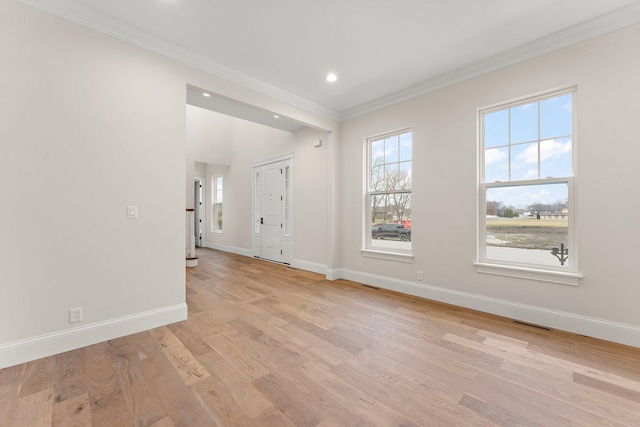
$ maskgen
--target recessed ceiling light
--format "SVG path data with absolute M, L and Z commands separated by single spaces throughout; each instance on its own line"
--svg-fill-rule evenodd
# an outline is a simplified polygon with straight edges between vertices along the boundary
M 204 92 L 203 92 L 203 96 L 208 97 L 212 96 L 208 93 Z
M 336 74 L 332 73 L 331 73 L 327 75 L 326 80 L 329 82 L 334 82 L 338 79 L 337 78 Z
M 279 115 L 275 115 L 275 113 L 273 117 L 276 119 L 279 119 Z

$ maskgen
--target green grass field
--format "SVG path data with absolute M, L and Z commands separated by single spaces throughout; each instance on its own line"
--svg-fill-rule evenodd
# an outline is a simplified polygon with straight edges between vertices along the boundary
M 500 218 L 498 219 L 488 218 L 486 222 L 487 228 L 487 235 L 492 236 L 504 243 L 488 242 L 488 246 L 496 246 L 529 249 L 535 249 L 550 250 L 555 246 L 560 247 L 560 243 L 568 244 L 568 222 L 561 220 L 539 220 L 531 218 Z

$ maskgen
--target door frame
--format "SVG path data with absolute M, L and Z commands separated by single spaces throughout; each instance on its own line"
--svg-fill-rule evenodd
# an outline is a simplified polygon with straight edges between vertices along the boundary
M 251 252 L 253 257 L 261 258 L 261 237 L 260 218 L 257 214 L 256 174 L 263 166 L 282 161 L 289 167 L 289 191 L 287 194 L 287 183 L 283 175 L 283 187 L 282 192 L 283 196 L 281 213 L 282 215 L 282 223 L 285 224 L 286 209 L 287 195 L 288 195 L 289 210 L 287 219 L 290 223 L 288 228 L 283 225 L 282 232 L 282 263 L 290 266 L 293 261 L 293 239 L 294 241 L 293 213 L 294 154 L 292 151 L 284 154 L 261 160 L 252 163 L 251 174 L 252 190 L 251 239 Z
M 206 186 L 206 178 L 196 176 L 194 179 L 194 186 L 199 183 L 200 187 L 199 195 L 194 187 L 194 236 L 197 247 L 203 247 L 205 243 L 206 229 Z M 199 220 L 200 224 L 195 223 Z M 197 235 L 200 231 L 200 236 Z

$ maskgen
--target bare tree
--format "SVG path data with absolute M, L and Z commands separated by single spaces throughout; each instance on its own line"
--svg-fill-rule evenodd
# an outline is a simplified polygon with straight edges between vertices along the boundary
M 370 187 L 372 192 L 383 191 L 390 193 L 384 194 L 373 195 L 371 201 L 372 214 L 371 222 L 375 224 L 376 216 L 383 209 L 383 219 L 386 223 L 394 217 L 398 220 L 404 220 L 408 218 L 411 207 L 411 193 L 397 192 L 403 190 L 411 190 L 411 175 L 410 171 L 397 168 L 390 168 L 385 165 L 383 156 L 379 155 L 375 159 L 372 165 L 371 174 L 371 180 Z

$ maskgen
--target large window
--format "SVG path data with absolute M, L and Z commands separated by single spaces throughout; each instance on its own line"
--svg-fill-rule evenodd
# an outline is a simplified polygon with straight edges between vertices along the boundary
M 479 262 L 515 267 L 524 267 L 542 270 L 575 272 L 576 263 L 574 219 L 575 207 L 573 194 L 575 169 L 574 160 L 575 145 L 574 124 L 574 100 L 575 90 L 571 89 L 547 94 L 483 110 L 479 112 L 481 165 L 479 193 L 480 207 Z
M 366 248 L 387 252 L 397 252 L 410 253 L 412 249 L 412 237 L 411 233 L 412 219 L 412 133 L 409 129 L 375 137 L 367 139 L 367 187 L 365 217 Z
M 222 232 L 223 228 L 223 179 L 222 175 L 217 175 L 212 178 L 212 209 L 212 232 Z

